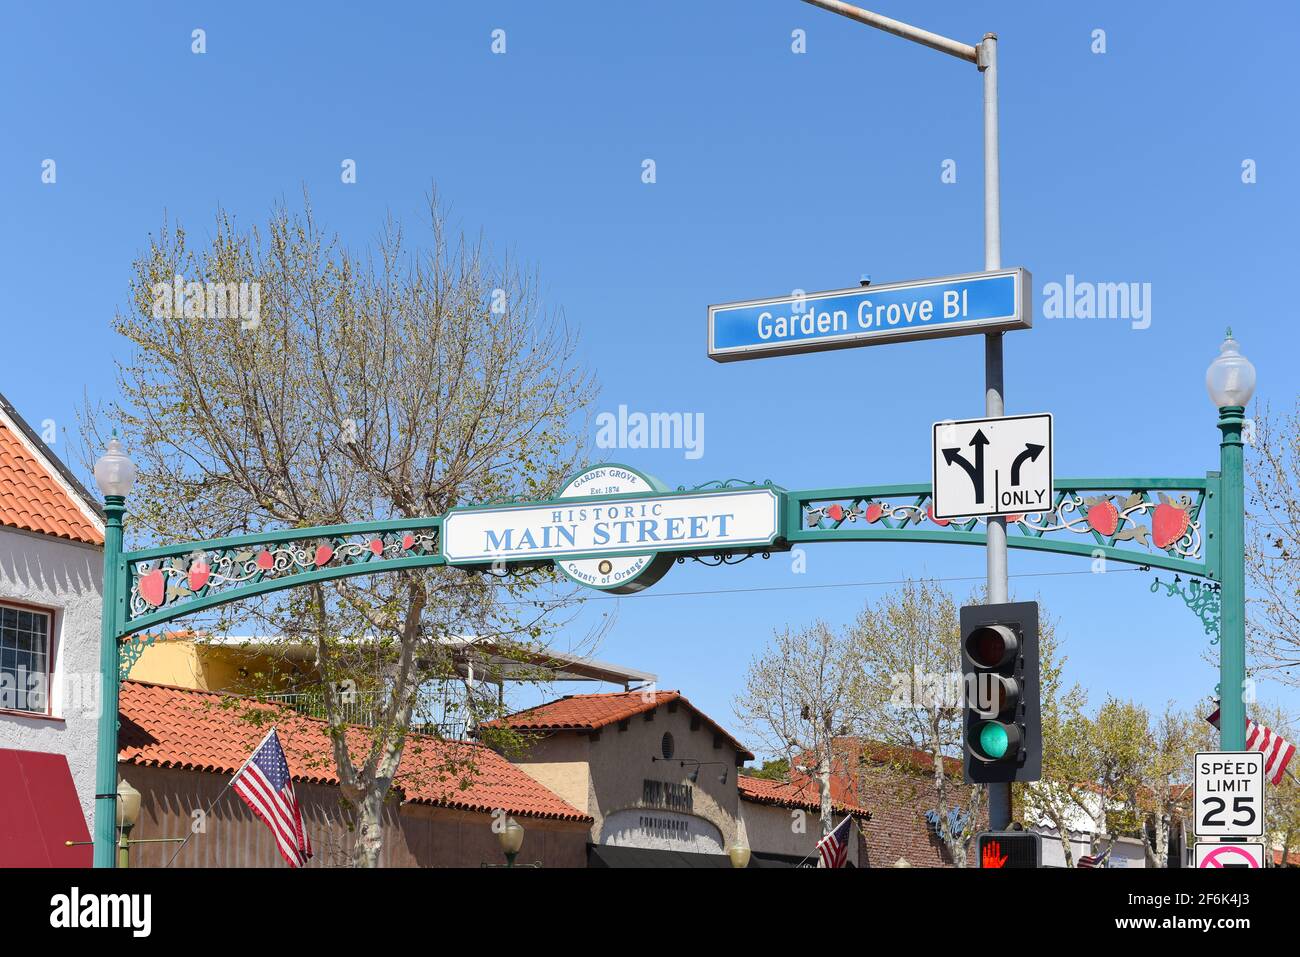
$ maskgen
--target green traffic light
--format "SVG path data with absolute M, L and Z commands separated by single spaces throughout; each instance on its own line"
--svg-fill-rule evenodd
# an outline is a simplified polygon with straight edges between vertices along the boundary
M 979 740 L 981 751 L 991 759 L 1000 759 L 1006 755 L 1009 745 L 1007 730 L 1001 724 L 990 722 L 984 724 L 979 733 Z

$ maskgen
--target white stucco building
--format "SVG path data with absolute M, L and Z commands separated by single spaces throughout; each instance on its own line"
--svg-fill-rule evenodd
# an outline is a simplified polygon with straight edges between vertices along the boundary
M 79 839 L 92 824 L 99 698 L 99 643 L 104 524 L 95 499 L 5 399 L 0 395 L 0 788 L 5 788 L 7 805 L 32 816 L 15 830 L 33 836 L 28 845 L 0 847 L 0 864 L 80 863 L 85 853 L 64 848 L 62 840 Z

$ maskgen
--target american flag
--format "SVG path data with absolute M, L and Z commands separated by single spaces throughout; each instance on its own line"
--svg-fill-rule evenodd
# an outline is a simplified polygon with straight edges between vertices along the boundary
M 1097 855 L 1085 855 L 1080 857 L 1076 865 L 1077 868 L 1094 869 L 1104 868 L 1113 846 L 1113 844 L 1102 853 Z
M 817 843 L 816 848 L 820 856 L 822 868 L 842 868 L 847 864 L 848 841 L 853 819 L 848 815 L 825 837 Z
M 231 785 L 242 799 L 270 828 L 275 836 L 279 851 L 290 867 L 299 867 L 312 857 L 312 849 L 293 787 L 285 755 L 276 731 L 273 727 L 232 781 Z
M 1247 717 L 1246 722 L 1246 749 L 1260 751 L 1265 757 L 1265 776 L 1269 778 L 1274 785 L 1279 785 L 1296 750 L 1296 746 L 1264 726 L 1258 725 Z M 1205 719 L 1216 728 L 1220 728 L 1220 709 L 1216 708 L 1213 714 Z

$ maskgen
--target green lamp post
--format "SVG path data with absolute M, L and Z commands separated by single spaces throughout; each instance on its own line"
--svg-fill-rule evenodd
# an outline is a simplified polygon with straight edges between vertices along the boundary
M 1256 375 L 1253 365 L 1241 353 L 1229 327 L 1217 358 L 1209 366 L 1206 376 L 1207 392 L 1219 411 L 1218 426 L 1221 432 L 1221 492 L 1219 532 L 1219 551 L 1221 562 L 1220 696 L 1221 700 L 1220 747 L 1224 752 L 1245 750 L 1245 704 L 1243 698 L 1245 675 L 1245 638 L 1244 477 L 1242 432 L 1245 408 L 1254 392 Z
M 117 723 L 119 695 L 119 654 L 116 623 L 124 596 L 118 594 L 121 578 L 119 566 L 121 562 L 125 500 L 136 477 L 136 468 L 114 432 L 104 453 L 94 464 L 95 481 L 104 497 L 105 515 L 104 570 L 102 586 L 103 600 L 101 621 L 100 690 L 100 711 L 97 736 L 97 760 L 94 829 L 94 866 L 99 868 L 115 867 L 118 786 Z

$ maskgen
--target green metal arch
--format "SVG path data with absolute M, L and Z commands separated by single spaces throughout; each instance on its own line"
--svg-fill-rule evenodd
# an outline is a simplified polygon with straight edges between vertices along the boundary
M 182 558 L 196 552 L 212 555 L 252 553 L 258 549 L 314 541 L 340 542 L 366 538 L 374 540 L 405 533 L 430 532 L 440 545 L 442 518 L 423 518 L 292 529 L 157 547 L 123 553 L 118 563 L 117 576 L 122 585 L 118 590 L 115 632 L 118 638 L 148 630 L 182 617 L 233 602 L 286 589 L 347 577 L 446 565 L 440 547 L 435 551 L 389 558 L 370 555 L 293 574 L 257 575 L 246 584 L 220 589 L 207 586 L 194 593 L 194 597 L 160 606 L 156 612 L 130 616 L 128 605 L 138 578 L 138 567 L 146 563 L 160 566 L 169 559 Z
M 353 576 L 451 565 L 442 550 L 443 517 L 434 517 L 284 530 L 124 552 L 118 561 L 114 634 L 120 639 L 220 605 L 286 589 Z M 1030 514 L 1059 525 L 1035 530 L 1031 522 L 1011 523 L 1006 540 L 1010 548 L 1055 553 L 1163 569 L 1217 581 L 1220 577 L 1218 523 L 1219 475 L 1212 473 L 1202 479 L 1140 478 L 1058 479 L 1052 511 Z M 777 493 L 783 533 L 772 545 L 737 548 L 732 554 L 787 550 L 795 545 L 822 542 L 913 542 L 984 546 L 987 537 L 975 519 L 940 525 L 926 511 L 932 499 L 929 482 L 899 485 L 857 486 L 790 491 L 766 484 Z M 1191 503 L 1185 511 L 1198 536 L 1192 548 L 1118 547 L 1120 541 L 1145 540 L 1154 533 L 1139 521 L 1158 507 L 1148 494 L 1182 493 Z M 1098 492 L 1104 498 L 1126 495 L 1134 505 L 1120 512 L 1112 534 L 1103 534 L 1082 521 L 1090 509 L 1082 506 L 1082 492 Z M 170 582 L 186 580 L 181 565 L 189 555 L 201 555 L 205 568 L 212 559 L 223 569 L 235 569 L 244 576 L 214 575 L 178 588 Z M 256 572 L 251 557 L 260 549 L 292 556 L 285 566 Z M 142 578 L 152 576 L 164 591 L 151 595 L 157 602 L 143 600 Z M 316 568 L 305 550 L 313 541 L 330 553 Z M 537 559 L 508 561 L 507 568 L 537 565 Z M 699 494 L 696 490 L 682 489 L 660 495 Z M 826 526 L 826 515 L 839 516 Z M 584 500 L 564 499 L 566 506 Z
M 1118 536 L 1125 534 L 1125 522 L 1121 519 L 1114 535 L 1104 535 L 1090 528 L 1083 534 L 1072 528 L 1069 540 L 1029 531 L 1019 523 L 1008 524 L 1007 544 L 1009 548 L 1056 553 L 1168 570 L 1217 581 L 1220 577 L 1218 524 L 1219 474 L 1213 472 L 1202 478 L 1064 478 L 1054 481 L 1054 514 L 1064 500 L 1078 501 L 1085 492 L 1137 495 L 1149 507 L 1148 493 L 1186 493 L 1194 502 L 1188 513 L 1200 533 L 1198 557 L 1183 557 L 1174 549 L 1117 547 Z M 943 527 L 921 516 L 933 497 L 929 482 L 896 485 L 840 487 L 790 492 L 785 539 L 791 544 L 840 541 L 888 541 L 986 545 L 986 532 L 976 531 L 977 521 L 953 522 Z M 879 503 L 893 499 L 904 499 L 903 509 L 910 518 L 894 523 L 887 518 L 873 522 L 836 522 L 832 528 L 805 525 L 808 510 L 820 503 Z

